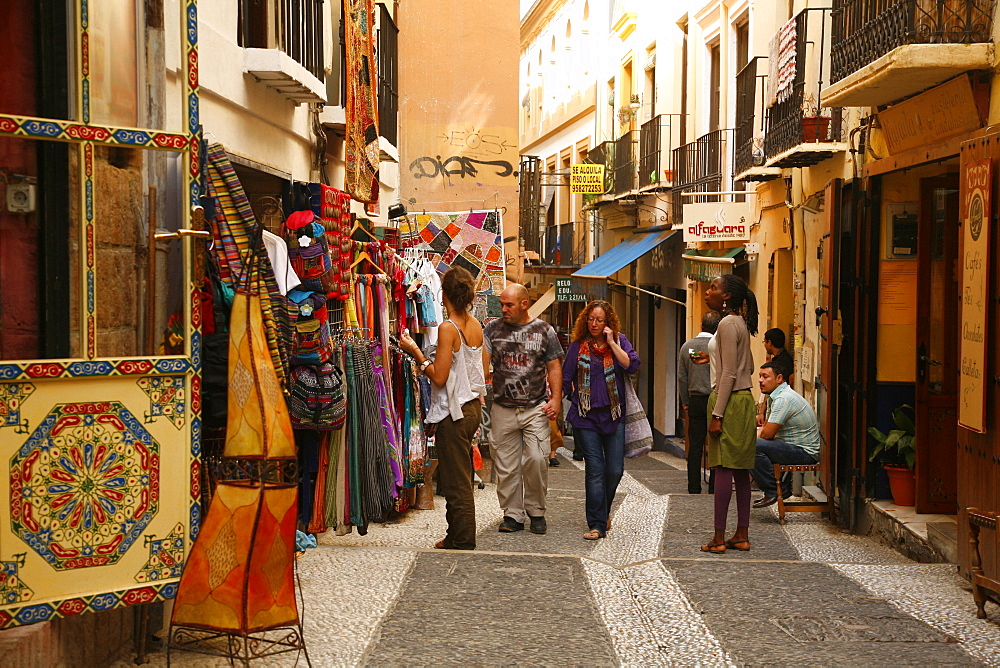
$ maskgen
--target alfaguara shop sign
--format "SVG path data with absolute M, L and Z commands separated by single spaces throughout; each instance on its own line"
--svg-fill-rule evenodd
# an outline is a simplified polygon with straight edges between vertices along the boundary
M 683 207 L 683 242 L 730 241 L 748 241 L 750 237 L 750 205 L 745 202 L 686 203 Z

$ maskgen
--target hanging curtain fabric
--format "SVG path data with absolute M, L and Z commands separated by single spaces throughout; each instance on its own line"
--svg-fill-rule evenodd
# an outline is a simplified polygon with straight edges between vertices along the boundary
M 374 203 L 378 201 L 379 185 L 378 173 L 380 162 L 378 121 L 378 110 L 375 85 L 376 79 L 374 51 L 374 6 L 372 0 L 344 0 L 345 55 L 347 76 L 345 189 L 357 202 Z

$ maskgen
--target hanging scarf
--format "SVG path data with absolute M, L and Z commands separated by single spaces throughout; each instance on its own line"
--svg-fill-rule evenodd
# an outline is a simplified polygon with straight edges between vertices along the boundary
M 591 409 L 591 346 L 589 339 L 584 339 L 580 344 L 577 363 L 578 414 L 584 418 Z M 593 352 L 602 356 L 604 377 L 610 402 L 612 419 L 616 420 L 621 417 L 622 409 L 615 376 L 614 357 L 609 345 L 605 343 L 602 349 L 593 345 Z

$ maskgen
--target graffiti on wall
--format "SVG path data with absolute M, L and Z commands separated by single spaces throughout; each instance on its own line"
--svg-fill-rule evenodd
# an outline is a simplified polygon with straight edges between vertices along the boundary
M 442 126 L 429 135 L 425 155 L 421 155 L 410 162 L 408 167 L 411 177 L 417 181 L 436 182 L 444 186 L 467 185 L 510 185 L 510 179 L 515 178 L 518 151 L 517 144 L 507 138 L 515 133 L 513 129 L 484 128 L 473 125 Z

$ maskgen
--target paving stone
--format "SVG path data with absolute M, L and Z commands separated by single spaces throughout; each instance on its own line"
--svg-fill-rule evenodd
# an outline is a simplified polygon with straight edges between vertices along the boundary
M 755 665 L 1000 665 L 1000 609 L 988 605 L 989 619 L 978 621 L 967 583 L 956 575 L 952 565 L 915 563 L 865 537 L 845 534 L 817 513 L 790 514 L 786 526 L 778 525 L 775 507 L 751 511 L 751 551 L 706 555 L 698 549 L 712 533 L 713 496 L 687 495 L 683 460 L 659 453 L 628 462 L 612 514 L 613 529 L 604 540 L 584 541 L 584 466 L 560 450 L 560 467 L 549 468 L 548 535 L 496 532 L 501 516 L 494 485 L 476 491 L 478 548 L 474 553 L 428 550 L 445 533 L 444 500 L 437 496 L 435 511 L 412 511 L 395 522 L 371 526 L 367 535 L 320 536 L 320 546 L 298 559 L 305 603 L 304 632 L 313 665 L 623 665 L 628 666 Z M 217 658 L 173 654 L 177 665 L 223 666 Z M 292 666 L 298 657 L 290 655 L 261 662 L 268 666 Z M 150 654 L 151 665 L 165 665 L 165 653 Z M 735 525 L 735 504 L 730 508 L 730 533 Z
M 642 457 L 625 459 L 625 470 L 634 474 L 635 471 L 650 470 L 673 471 L 678 471 L 675 467 L 656 458 L 647 455 Z
M 551 666 L 579 665 L 608 666 L 618 664 L 611 640 L 600 619 L 582 566 L 579 559 L 451 553 L 433 554 L 421 553 L 393 612 L 384 620 L 377 637 L 364 658 L 367 664 L 382 666 L 405 665 L 492 665 Z
M 523 531 L 511 533 L 502 533 L 497 530 L 498 522 L 482 528 L 477 536 L 477 550 L 549 554 L 588 554 L 594 545 L 581 537 L 587 530 L 585 515 L 585 493 L 583 487 L 583 472 L 573 467 L 549 471 L 549 489 L 546 499 L 547 534 L 541 535 L 531 534 L 527 520 Z
M 627 472 L 653 492 L 660 495 L 671 493 L 681 494 L 686 493 L 687 485 L 687 473 L 668 468 L 655 470 L 643 469 L 636 470 L 626 467 Z
M 717 558 L 723 555 L 710 555 L 700 551 L 700 547 L 711 539 L 714 529 L 714 497 L 709 495 L 695 495 L 673 494 L 670 498 L 669 509 L 659 556 L 667 557 L 690 558 L 698 557 Z M 748 559 L 795 560 L 801 558 L 775 517 L 766 509 L 752 509 L 749 533 L 752 549 L 746 552 L 727 550 L 725 558 Z M 732 535 L 736 526 L 735 497 L 731 504 L 727 527 L 727 537 Z
M 811 563 L 755 563 L 727 559 L 718 561 L 667 562 L 667 567 L 694 608 L 702 613 L 705 623 L 726 651 L 741 665 L 974 665 L 978 662 L 961 649 L 948 635 L 909 616 L 826 565 Z M 881 629 L 881 638 L 870 627 Z

